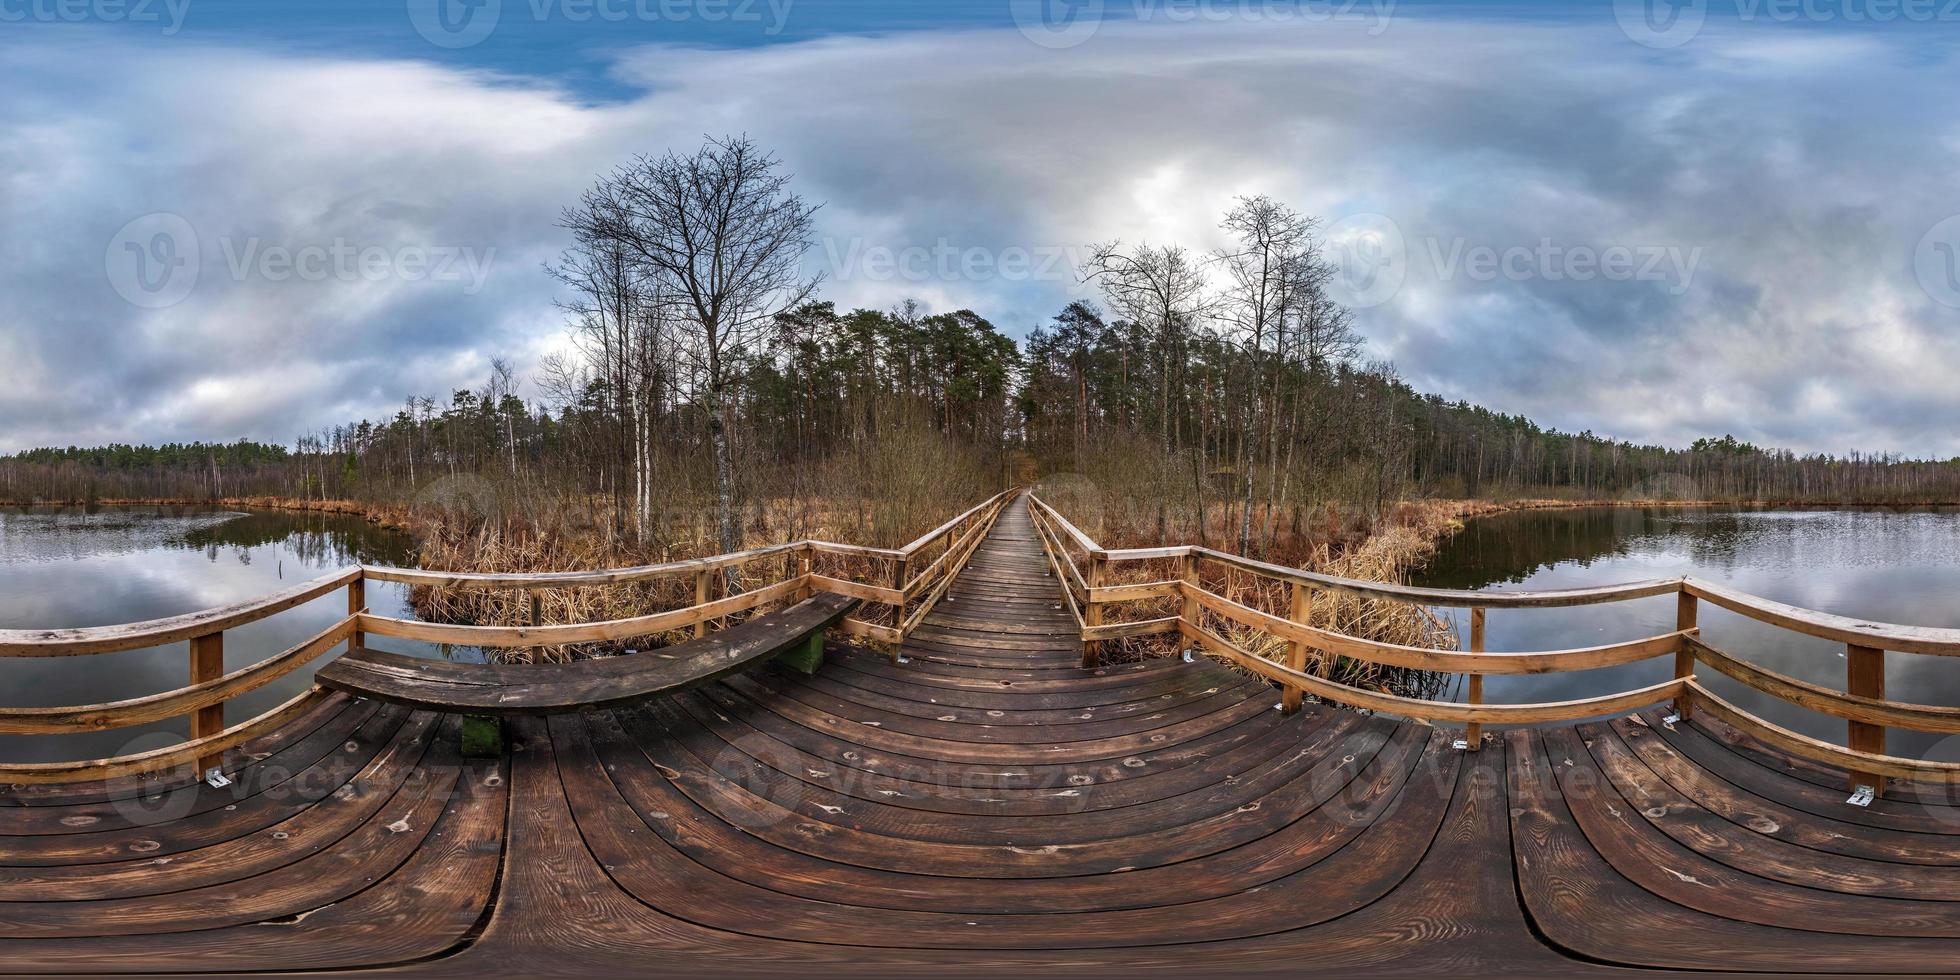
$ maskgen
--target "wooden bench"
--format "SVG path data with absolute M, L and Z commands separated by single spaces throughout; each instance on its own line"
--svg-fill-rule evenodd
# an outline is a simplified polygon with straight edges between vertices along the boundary
M 861 600 L 832 594 L 822 594 L 708 636 L 668 647 L 612 657 L 557 664 L 459 664 L 358 647 L 317 671 L 318 684 L 359 696 L 424 709 L 460 712 L 473 716 L 540 715 L 633 702 L 663 693 L 696 687 L 776 656 L 808 674 L 821 665 L 823 632 L 853 611 Z

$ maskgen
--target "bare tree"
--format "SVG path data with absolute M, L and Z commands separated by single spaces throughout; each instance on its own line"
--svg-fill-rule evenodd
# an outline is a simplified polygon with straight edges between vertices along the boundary
M 1134 322 L 1153 326 L 1158 330 L 1160 367 L 1159 434 L 1166 452 L 1175 452 L 1176 443 L 1171 396 L 1174 359 L 1182 356 L 1184 333 L 1209 314 L 1212 305 L 1202 271 L 1181 246 L 1152 247 L 1146 244 L 1125 255 L 1118 241 L 1093 246 L 1085 280 L 1100 283 L 1114 311 Z
M 1254 432 L 1258 429 L 1259 394 L 1266 394 L 1266 449 L 1269 461 L 1277 459 L 1276 431 L 1281 366 L 1279 357 L 1266 357 L 1266 340 L 1271 336 L 1276 352 L 1283 342 L 1290 294 L 1302 285 L 1298 280 L 1313 262 L 1315 222 L 1266 196 L 1241 197 L 1220 225 L 1237 239 L 1234 245 L 1215 254 L 1229 278 L 1220 308 L 1222 319 L 1233 327 L 1234 338 L 1247 352 L 1246 364 L 1254 397 L 1244 399 L 1239 459 L 1242 500 L 1238 546 L 1240 553 L 1249 555 L 1254 495 Z M 1261 376 L 1270 372 L 1270 384 Z
M 815 207 L 790 192 L 776 160 L 744 136 L 710 140 L 694 153 L 639 158 L 611 174 L 587 198 L 599 203 L 597 227 L 618 243 L 636 271 L 640 297 L 649 317 L 667 316 L 696 381 L 693 393 L 708 426 L 716 474 L 717 528 L 720 548 L 727 553 L 740 549 L 729 413 L 747 365 L 766 342 L 775 317 L 800 305 L 813 294 L 818 281 L 802 277 L 801 258 L 813 241 Z

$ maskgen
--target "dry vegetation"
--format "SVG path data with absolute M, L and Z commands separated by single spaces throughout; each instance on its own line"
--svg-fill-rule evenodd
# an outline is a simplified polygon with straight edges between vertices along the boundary
M 1314 508 L 1297 526 L 1261 509 L 1254 513 L 1255 526 L 1269 529 L 1272 545 L 1262 560 L 1328 574 L 1371 581 L 1404 583 L 1467 518 L 1508 509 L 1508 505 L 1476 501 L 1412 501 L 1395 505 L 1377 519 L 1333 503 Z M 1169 511 L 1129 495 L 1107 495 L 1085 479 L 1065 479 L 1042 484 L 1038 492 L 1100 545 L 1112 549 L 1152 546 L 1165 541 L 1228 540 L 1240 514 L 1224 503 L 1208 509 L 1205 533 L 1170 518 L 1161 537 L 1156 526 L 1157 515 Z M 1452 627 L 1427 607 L 1315 589 L 1306 622 L 1315 627 L 1382 642 L 1442 649 L 1454 649 L 1458 640 Z M 1317 652 L 1307 662 L 1311 673 L 1345 684 L 1413 696 L 1432 696 L 1449 680 L 1445 675 L 1388 667 Z M 1218 595 L 1277 616 L 1290 614 L 1289 586 L 1209 562 L 1200 564 L 1202 586 Z M 1284 662 L 1286 641 L 1204 612 L 1202 624 L 1230 642 L 1267 659 Z M 1107 585 L 1160 581 L 1180 576 L 1175 559 L 1111 563 Z M 1116 659 L 1169 655 L 1183 644 L 1175 637 L 1163 634 L 1106 643 L 1106 655 Z M 1134 622 L 1176 613 L 1175 598 L 1120 603 L 1105 607 L 1105 622 Z

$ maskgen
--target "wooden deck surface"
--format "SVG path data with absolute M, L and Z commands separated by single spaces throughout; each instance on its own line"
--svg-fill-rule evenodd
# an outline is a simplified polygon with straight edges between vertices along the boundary
M 1283 717 L 1272 689 L 1204 659 L 1080 669 L 1080 647 L 1022 507 L 1012 507 L 905 649 L 909 664 L 838 644 L 814 678 L 774 667 L 633 707 L 514 721 L 510 757 L 476 764 L 457 757 L 456 718 L 335 696 L 300 722 L 241 750 L 237 786 L 138 790 L 126 783 L 14 788 L 0 795 L 0 972 L 384 970 L 436 975 L 642 973 L 1086 969 L 1498 975 L 1631 973 L 1633 968 L 1863 973 L 1960 971 L 1960 810 L 1908 789 L 1865 810 L 1846 805 L 1842 774 L 1790 761 L 1723 731 L 1644 718 L 1505 734 L 1476 754 L 1452 748 L 1453 733 L 1320 705 Z

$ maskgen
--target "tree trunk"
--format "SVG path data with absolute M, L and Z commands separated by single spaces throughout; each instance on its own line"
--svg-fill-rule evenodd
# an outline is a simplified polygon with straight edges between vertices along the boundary
M 722 554 L 739 551 L 734 505 L 735 499 L 732 457 L 723 411 L 721 394 L 717 392 L 711 396 L 708 419 L 716 476 L 718 543 Z M 731 567 L 725 572 L 730 595 L 740 589 L 735 569 Z

